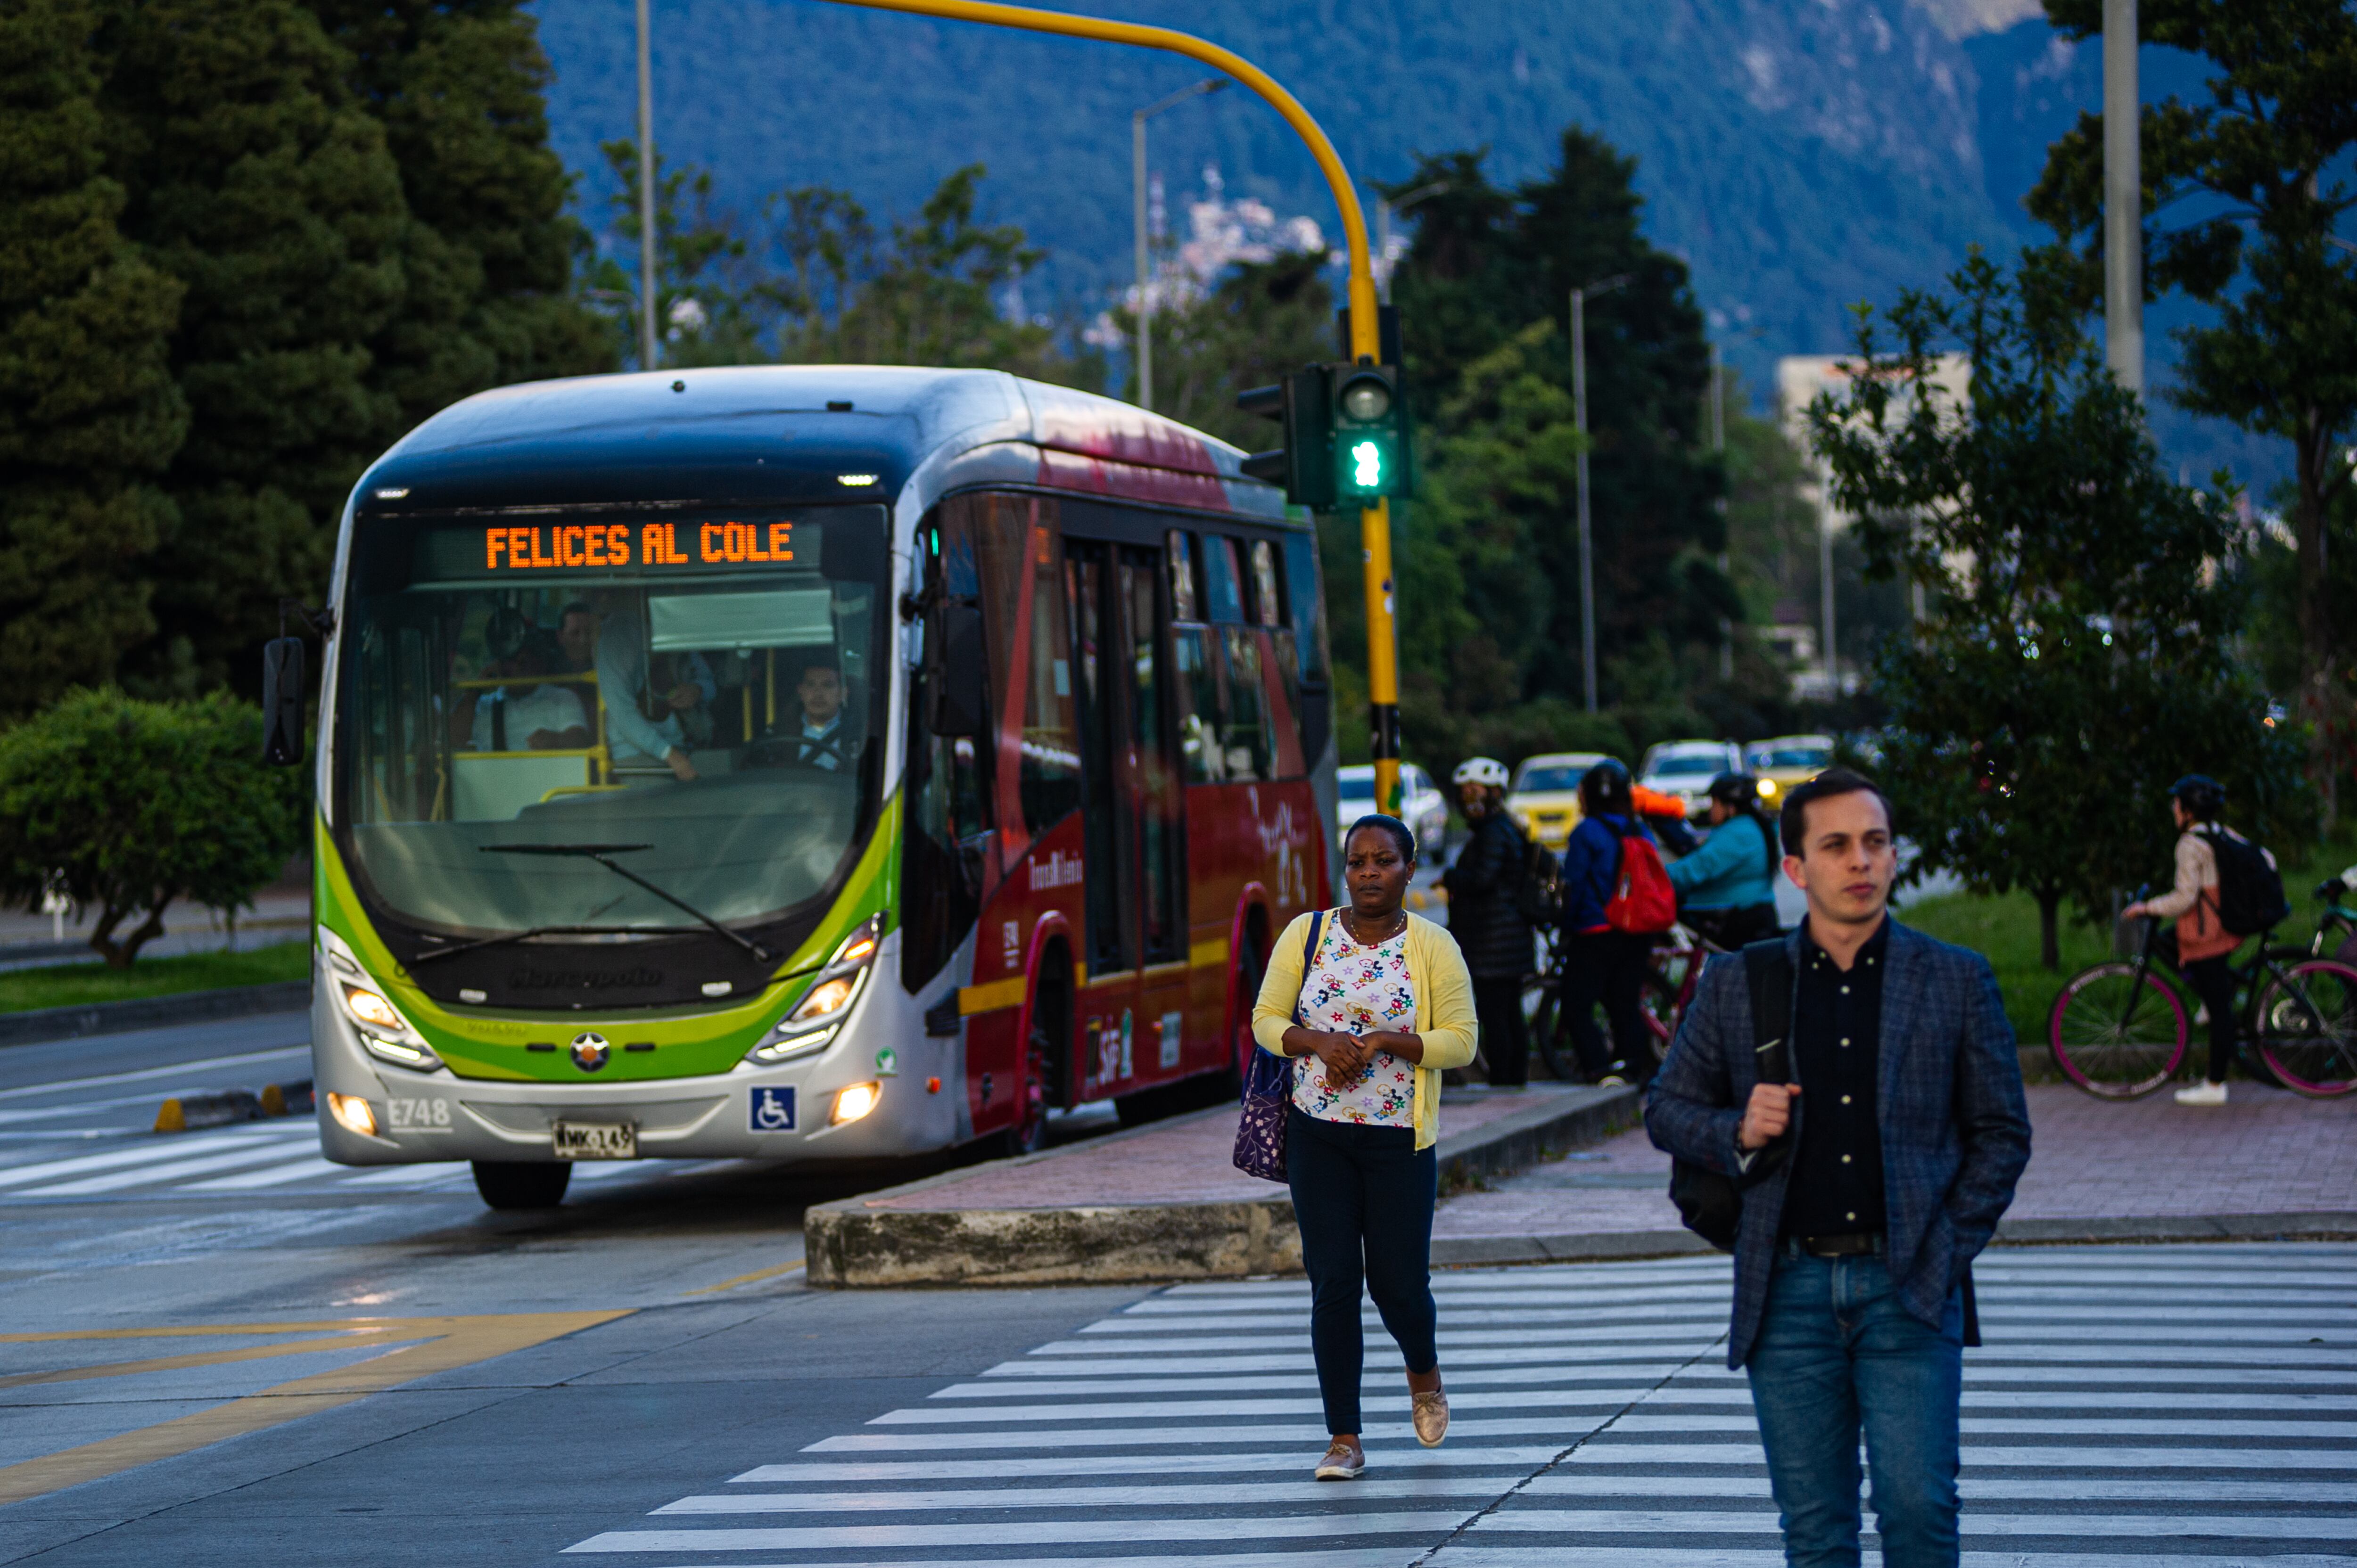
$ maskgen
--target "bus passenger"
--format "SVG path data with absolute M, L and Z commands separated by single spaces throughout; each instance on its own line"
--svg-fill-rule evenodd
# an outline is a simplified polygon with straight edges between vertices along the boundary
M 595 607 L 587 601 L 576 600 L 567 605 L 561 613 L 557 639 L 565 657 L 566 670 L 573 673 L 587 673 L 594 670 L 599 629 L 599 615 Z
M 806 656 L 796 689 L 802 708 L 796 757 L 802 765 L 837 772 L 846 764 L 851 741 L 843 725 L 844 687 L 838 661 L 832 650 L 821 650 Z
M 577 749 L 590 746 L 591 733 L 580 696 L 565 685 L 536 678 L 553 674 L 560 656 L 544 631 L 532 635 L 511 659 L 503 661 L 500 673 L 522 679 L 518 684 L 500 687 L 475 703 L 468 745 L 475 751 Z
M 683 718 L 716 695 L 717 687 L 700 656 L 688 654 L 679 678 L 663 693 L 650 690 L 650 659 L 640 620 L 627 610 L 606 620 L 597 639 L 595 662 L 599 695 L 607 714 L 609 748 L 617 764 L 645 758 L 663 761 L 681 782 L 693 781 L 699 776 L 690 758 Z

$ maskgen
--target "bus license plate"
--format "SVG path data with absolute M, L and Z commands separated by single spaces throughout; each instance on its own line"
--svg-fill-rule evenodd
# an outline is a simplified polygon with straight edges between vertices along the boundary
M 558 1121 L 553 1124 L 554 1155 L 560 1160 L 632 1160 L 638 1157 L 635 1125 L 625 1123 L 585 1123 Z

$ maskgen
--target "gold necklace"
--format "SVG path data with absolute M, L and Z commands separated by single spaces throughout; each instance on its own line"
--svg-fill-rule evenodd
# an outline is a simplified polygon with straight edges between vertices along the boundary
M 1362 946 L 1381 945 L 1395 938 L 1406 926 L 1406 914 L 1404 909 L 1396 912 L 1396 921 L 1383 936 L 1371 942 L 1361 933 L 1354 910 L 1345 910 L 1345 917 L 1350 933 L 1354 940 Z

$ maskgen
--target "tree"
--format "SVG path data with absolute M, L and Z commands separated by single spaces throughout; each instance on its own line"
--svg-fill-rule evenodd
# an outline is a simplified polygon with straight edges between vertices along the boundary
M 1306 365 L 1331 360 L 1336 354 L 1335 295 L 1325 275 L 1326 256 L 1307 251 L 1232 265 L 1196 296 L 1157 310 L 1153 319 L 1157 411 L 1250 451 L 1277 445 L 1276 427 L 1261 416 L 1242 413 L 1234 403 L 1239 392 L 1268 384 Z M 1136 320 L 1135 310 L 1123 306 L 1110 316 L 1125 342 L 1135 342 Z M 1135 371 L 1133 364 L 1124 396 L 1135 396 Z
M 188 434 L 164 483 L 179 514 L 157 551 L 150 577 L 162 643 L 139 660 L 139 675 L 154 690 L 195 690 L 247 674 L 249 650 L 275 627 L 278 598 L 324 593 L 335 523 L 352 481 L 401 429 L 402 398 L 372 379 L 372 347 L 405 302 L 403 248 L 408 224 L 400 176 L 379 124 L 350 91 L 350 59 L 328 38 L 313 11 L 294 0 L 148 0 L 114 8 L 105 35 L 108 170 L 129 192 L 124 231 L 186 290 L 170 368 L 190 412 Z
M 100 911 L 90 943 L 113 967 L 129 967 L 142 947 L 164 931 L 164 911 L 184 898 L 222 912 L 247 907 L 301 843 L 306 816 L 299 771 L 262 765 L 260 711 L 220 693 L 193 702 L 151 703 L 125 698 L 118 690 L 81 691 L 0 735 L 0 900 L 34 909 L 54 883 L 77 905 Z M 135 916 L 140 923 L 119 937 L 116 933 Z
M 1716 565 L 1725 525 L 1714 503 L 1724 484 L 1717 463 L 1698 443 L 1709 356 L 1684 263 L 1643 240 L 1634 163 L 1577 126 L 1566 130 L 1556 168 L 1508 192 L 1489 183 L 1478 150 L 1426 158 L 1391 191 L 1439 184 L 1417 207 L 1418 231 L 1394 282 L 1412 387 L 1432 431 L 1437 472 L 1456 435 L 1450 407 L 1486 419 L 1490 407 L 1478 400 L 1451 405 L 1458 383 L 1492 356 L 1519 343 L 1518 376 L 1556 390 L 1545 418 L 1569 425 L 1569 291 L 1622 278 L 1624 285 L 1592 297 L 1586 313 L 1598 649 L 1608 702 L 1620 698 L 1609 672 L 1659 635 L 1695 685 L 1710 678 L 1724 619 L 1740 618 L 1743 607 Z M 1528 564 L 1545 579 L 1547 617 L 1535 653 L 1515 671 L 1523 696 L 1577 697 L 1582 685 L 1576 512 L 1566 489 L 1552 500 L 1534 495 L 1518 503 L 1532 539 Z M 1477 588 L 1469 603 L 1486 625 L 1492 611 Z M 1523 336 L 1538 323 L 1552 323 L 1552 338 Z
M 139 567 L 171 523 L 171 505 L 154 481 L 183 440 L 188 414 L 167 370 L 167 344 L 178 317 L 182 286 L 139 258 L 118 231 L 125 192 L 103 174 L 92 12 L 84 0 L 27 0 L 0 15 L 0 665 L 9 675 L 0 697 L 0 719 L 35 710 L 75 683 L 111 680 L 121 650 L 152 634 L 155 625 Z
M 2167 784 L 2184 771 L 2207 771 L 2225 781 L 2240 824 L 2259 837 L 2296 841 L 2312 829 L 2313 799 L 2299 777 L 2297 737 L 2269 721 L 2265 698 L 2228 654 L 2239 606 L 2214 565 L 2231 551 L 2233 518 L 2222 501 L 2168 479 L 2134 398 L 2109 377 L 2082 329 L 2062 257 L 2034 254 L 2009 278 L 1975 251 L 1942 296 L 1903 292 L 1885 319 L 1861 306 L 1850 403 L 1820 397 L 1808 413 L 1813 442 L 1829 467 L 1836 502 L 1857 517 L 1871 569 L 1923 585 L 1930 617 L 1911 639 L 1886 642 L 1877 682 L 1890 713 L 1881 776 L 1922 870 L 1953 869 L 1975 893 L 2027 890 L 2040 908 L 2042 961 L 2059 967 L 2057 912 L 2066 898 L 2089 921 L 2108 915 L 2110 896 L 2165 865 Z M 1935 350 L 1950 341 L 1970 357 L 1971 391 L 1960 404 L 1939 386 Z
M 2296 492 L 2292 513 L 2299 564 L 2298 712 L 2309 723 L 2329 816 L 2353 754 L 2349 687 L 2333 674 L 2339 644 L 2326 547 L 2327 510 L 2352 478 L 2338 447 L 2357 417 L 2357 251 L 2334 230 L 2357 202 L 2348 158 L 2357 145 L 2357 16 L 2344 0 L 2144 0 L 2138 9 L 2139 38 L 2199 55 L 2215 67 L 2205 104 L 2171 98 L 2142 107 L 2140 133 L 2147 293 L 2175 289 L 2215 307 L 2212 324 L 2179 329 L 2183 374 L 2174 402 L 2293 444 Z M 2087 235 L 2077 278 L 2082 299 L 2093 299 L 2101 274 L 2102 118 L 2085 115 L 2053 146 L 2029 209 L 2067 239 Z M 2101 0 L 2046 0 L 2049 16 L 2067 37 L 2100 36 Z M 2161 226 L 2180 209 L 2191 209 L 2174 229 Z
M 370 340 L 370 381 L 395 398 L 404 428 L 478 390 L 522 381 L 611 370 L 617 361 L 605 322 L 571 290 L 574 254 L 584 236 L 565 211 L 571 179 L 550 145 L 544 95 L 551 73 L 532 16 L 517 0 L 307 0 L 348 58 L 355 101 L 381 124 L 409 215 L 400 240 L 403 306 Z

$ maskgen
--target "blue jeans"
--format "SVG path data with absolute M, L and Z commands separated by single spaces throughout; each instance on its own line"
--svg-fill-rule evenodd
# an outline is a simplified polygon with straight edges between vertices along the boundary
M 1962 1334 L 1961 1293 L 1952 1295 L 1936 1329 L 1910 1315 L 1898 1301 L 1884 1260 L 1878 1254 L 1820 1260 L 1787 1242 L 1776 1255 L 1762 1327 L 1746 1367 L 1789 1563 L 1796 1568 L 1857 1568 L 1860 1562 L 1859 1445 L 1862 1430 L 1885 1568 L 1953 1568 L 1959 1560 L 1957 1490 Z

